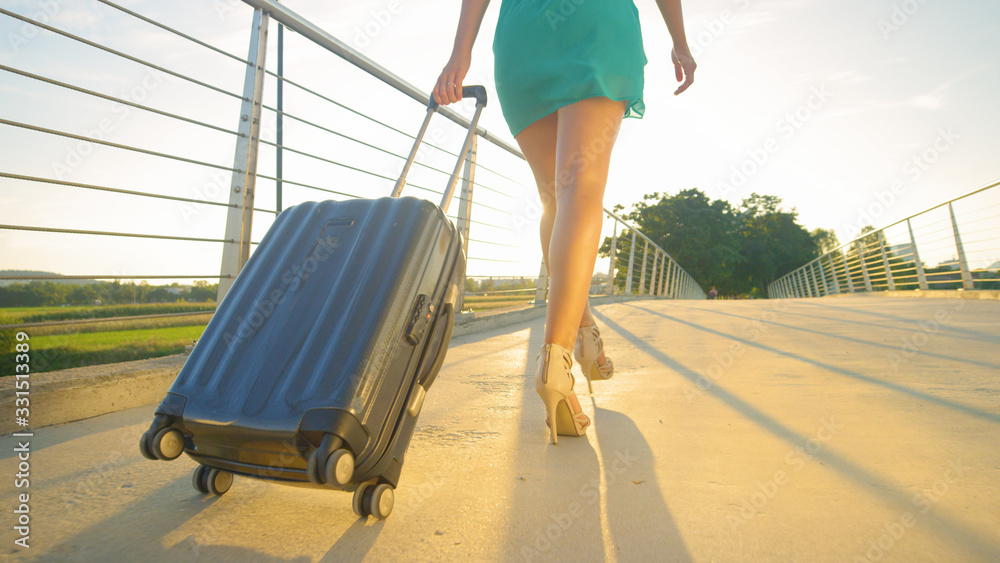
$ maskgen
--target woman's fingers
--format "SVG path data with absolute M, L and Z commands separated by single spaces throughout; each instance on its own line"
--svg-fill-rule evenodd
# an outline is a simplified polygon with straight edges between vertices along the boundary
M 688 55 L 679 55 L 672 49 L 671 57 L 674 64 L 676 81 L 683 82 L 673 94 L 678 95 L 688 89 L 694 81 L 694 73 L 697 67 L 696 63 L 692 57 Z
M 438 104 L 445 105 L 461 101 L 462 97 L 461 91 L 462 91 L 461 81 L 454 72 L 450 72 L 446 70 L 440 75 L 433 92 L 434 97 Z

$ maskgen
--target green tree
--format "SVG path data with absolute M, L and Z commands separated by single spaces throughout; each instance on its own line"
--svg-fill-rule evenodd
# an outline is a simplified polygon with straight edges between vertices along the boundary
M 698 189 L 692 188 L 672 195 L 648 194 L 625 217 L 671 256 L 698 281 L 716 286 L 723 292 L 732 291 L 733 272 L 742 260 L 733 237 L 736 216 L 727 201 L 713 201 Z M 631 232 L 623 229 L 617 238 L 616 253 L 617 271 L 615 283 L 619 290 L 623 290 L 631 246 Z M 635 254 L 636 263 L 633 269 L 633 287 L 637 288 L 641 275 L 640 268 L 645 247 L 644 241 L 638 243 Z M 610 256 L 610 238 L 603 242 L 600 251 L 602 256 Z
M 780 197 L 772 196 L 763 196 L 753 193 L 741 203 L 739 211 L 739 225 L 737 237 L 741 254 L 745 260 L 739 270 L 737 287 L 740 293 L 763 296 L 770 281 L 808 262 L 817 256 L 818 250 L 816 241 L 804 227 L 797 223 L 797 212 L 793 210 L 782 210 Z
M 840 246 L 839 240 L 834 229 L 815 228 L 810 234 L 816 243 L 819 251 L 822 255 L 832 251 Z
M 728 202 L 720 200 L 713 201 L 698 189 L 688 189 L 673 195 L 649 194 L 625 217 L 666 251 L 705 288 L 714 286 L 723 294 L 763 296 L 768 284 L 779 276 L 815 258 L 819 247 L 817 240 L 797 222 L 797 211 L 783 210 L 779 197 L 754 194 L 742 201 L 738 209 L 733 209 Z M 616 239 L 617 272 L 614 282 L 619 291 L 625 288 L 632 233 L 622 228 Z M 638 287 L 644 242 L 638 242 L 633 273 L 633 290 Z M 600 249 L 601 256 L 609 256 L 612 239 L 606 238 Z

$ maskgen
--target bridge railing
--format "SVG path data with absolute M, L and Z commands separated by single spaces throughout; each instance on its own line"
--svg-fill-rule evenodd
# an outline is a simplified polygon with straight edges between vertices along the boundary
M 275 1 L 257 0 L 172 5 L 151 17 L 107 0 L 98 0 L 86 14 L 63 2 L 39 2 L 37 9 L 0 7 L 0 28 L 14 52 L 0 62 L 5 88 L 0 89 L 0 133 L 9 149 L 0 153 L 0 258 L 0 269 L 24 271 L 0 275 L 0 284 L 40 281 L 128 281 L 140 298 L 158 283 L 220 282 L 216 299 L 221 299 L 273 219 L 283 208 L 306 200 L 388 196 L 413 141 L 429 95 L 370 60 L 356 48 L 340 40 Z M 514 145 L 480 126 L 466 159 L 452 217 L 466 236 L 469 279 L 528 280 L 515 290 L 544 301 L 545 279 L 537 237 L 538 195 L 522 154 Z M 607 210 L 604 235 L 632 238 L 624 292 L 686 299 L 704 296 L 696 282 L 665 252 L 617 215 Z M 456 159 L 472 103 L 441 108 L 442 119 L 434 121 L 403 193 L 437 200 Z M 612 293 L 619 261 L 612 251 L 608 281 L 593 288 L 595 292 Z M 33 271 L 63 269 L 58 275 Z
M 771 283 L 767 289 L 770 298 L 818 297 L 836 294 L 893 291 L 946 289 L 957 290 L 1000 289 L 1000 191 L 998 182 L 990 184 L 906 218 L 881 229 L 866 232 L 849 242 L 822 255 Z

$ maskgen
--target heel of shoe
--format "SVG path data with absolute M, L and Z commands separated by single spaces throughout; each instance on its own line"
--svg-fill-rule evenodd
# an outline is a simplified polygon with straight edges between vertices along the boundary
M 551 442 L 554 446 L 558 444 L 558 420 L 557 415 L 558 407 L 563 398 L 561 394 L 555 391 L 543 390 L 538 390 L 538 393 L 542 399 L 544 404 L 549 425 L 551 438 Z
M 581 368 L 586 379 L 588 386 L 588 393 L 593 394 L 592 384 L 591 381 L 594 377 L 595 373 L 599 374 L 596 362 L 591 362 L 588 367 L 586 364 L 581 364 Z

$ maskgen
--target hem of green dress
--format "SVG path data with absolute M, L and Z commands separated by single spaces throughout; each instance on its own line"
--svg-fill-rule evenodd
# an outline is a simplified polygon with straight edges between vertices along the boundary
M 531 119 L 517 130 L 510 128 L 513 137 L 515 137 L 526 128 L 537 121 L 547 116 L 564 107 L 581 100 L 597 97 L 605 97 L 615 101 L 629 101 L 623 118 L 632 118 L 641 119 L 645 111 L 645 106 L 641 95 L 635 96 L 627 96 L 615 97 L 609 96 L 603 93 L 599 93 L 568 101 L 554 103 L 550 109 L 540 112 L 538 116 Z

